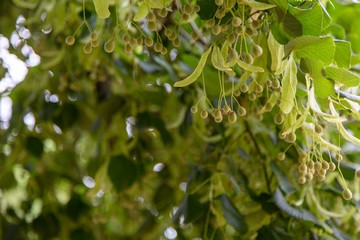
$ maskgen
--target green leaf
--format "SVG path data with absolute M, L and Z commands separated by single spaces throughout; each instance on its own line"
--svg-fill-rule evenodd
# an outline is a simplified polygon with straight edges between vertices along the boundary
M 264 69 L 261 67 L 255 66 L 251 64 L 248 64 L 243 61 L 239 60 L 236 61 L 236 62 L 239 66 L 240 67 L 247 71 L 255 73 L 258 72 L 264 72 Z
M 288 114 L 292 109 L 294 105 L 295 101 L 296 90 L 297 84 L 297 70 L 296 63 L 293 57 L 293 55 L 291 55 L 288 60 L 287 65 L 286 63 L 284 75 L 282 81 L 282 91 L 279 108 L 286 114 Z
M 252 8 L 256 10 L 265 10 L 270 9 L 276 7 L 276 5 L 270 4 L 265 3 L 252 0 L 247 0 L 249 1 L 245 1 L 245 5 L 246 4 Z
M 210 53 L 212 48 L 210 47 L 207 51 L 203 53 L 198 64 L 193 73 L 186 78 L 174 84 L 175 87 L 184 87 L 196 81 L 201 74 L 204 67 L 206 63 L 208 57 Z
M 330 79 L 334 80 L 335 82 L 344 84 L 347 87 L 354 87 L 359 86 L 360 82 L 360 76 L 357 74 L 348 70 L 342 68 L 332 67 L 329 67 L 325 68 L 325 76 Z
M 336 124 L 339 131 L 343 138 L 354 144 L 358 146 L 360 146 L 360 139 L 357 138 L 349 133 L 342 124 L 341 122 L 337 122 Z M 331 114 L 338 117 L 339 115 L 335 109 L 334 104 L 333 106 L 333 101 L 330 101 L 329 103 L 329 107 Z
M 42 154 L 44 149 L 44 145 L 42 140 L 38 138 L 33 136 L 30 136 L 26 138 L 25 146 L 28 152 L 34 156 L 38 158 L 40 158 Z
M 93 1 L 97 15 L 101 18 L 108 18 L 110 15 L 109 7 L 110 3 L 110 0 L 93 0 Z
M 294 192 L 295 190 L 295 189 L 288 180 L 288 179 L 285 175 L 277 165 L 275 162 L 276 161 L 271 161 L 270 166 L 277 178 L 281 189 L 286 193 L 289 194 Z
M 347 41 L 335 40 L 335 49 L 334 60 L 337 66 L 343 68 L 349 69 L 351 65 L 351 46 L 350 42 Z
M 291 52 L 294 52 L 299 59 L 304 58 L 308 58 L 316 60 L 320 60 L 322 62 L 326 65 L 329 65 L 332 61 L 334 56 L 335 50 L 335 44 L 332 38 L 330 37 L 303 36 L 291 40 L 286 44 L 285 49 L 285 56 L 289 56 Z
M 221 71 L 223 71 L 233 76 L 235 76 L 235 72 L 233 71 L 231 67 L 226 66 L 224 57 L 223 56 L 221 52 L 219 47 L 215 45 L 213 48 L 211 58 L 212 63 L 215 68 Z
M 282 193 L 279 189 L 276 189 L 275 193 L 274 194 L 274 201 L 275 203 L 279 208 L 281 210 L 289 215 L 294 218 L 306 221 L 308 221 L 318 224 L 316 225 L 321 225 L 317 218 L 310 212 L 307 211 L 303 209 L 298 209 L 291 206 L 287 203 Z
M 302 26 L 300 22 L 292 15 L 288 12 L 287 11 L 284 17 L 279 24 L 279 27 L 282 32 L 289 40 L 295 37 L 302 36 L 303 34 L 302 30 Z
M 117 191 L 121 191 L 126 189 L 129 187 L 136 181 L 138 173 L 137 172 L 137 168 L 135 162 L 132 160 L 123 155 L 117 155 L 119 156 L 115 156 L 111 157 L 108 168 L 108 174 L 110 179 L 113 184 L 113 185 Z
M 208 204 L 205 204 L 201 203 L 195 195 L 187 195 L 181 203 L 178 209 L 174 215 L 173 218 L 173 222 L 176 223 L 180 222 L 182 217 L 184 218 L 184 224 L 191 223 L 197 220 L 206 213 L 208 208 Z
M 289 12 L 297 18 L 301 23 L 302 27 L 303 35 L 309 35 L 318 36 L 322 34 L 324 29 L 328 27 L 331 21 L 331 19 L 329 15 L 323 9 L 320 5 L 320 4 L 316 2 L 312 4 L 312 7 L 307 8 L 289 7 Z
M 149 11 L 149 9 L 147 5 L 145 3 L 141 2 L 142 3 L 139 3 L 138 9 L 133 19 L 135 21 L 139 21 L 146 17 Z
M 231 201 L 227 196 L 223 194 L 224 195 L 219 196 L 219 199 L 221 203 L 222 207 L 222 212 L 224 217 L 231 226 L 237 231 L 241 234 L 245 234 L 248 230 L 248 227 L 245 221 L 245 219 L 243 215 L 238 211 Z
M 314 87 L 315 95 L 320 98 L 326 98 L 335 94 L 334 85 L 335 84 L 331 81 L 320 75 L 318 75 L 313 77 Z
M 12 0 L 13 3 L 18 7 L 30 9 L 35 9 L 38 4 L 39 0 Z
M 165 7 L 174 1 L 175 0 L 145 0 L 145 4 L 150 8 L 152 8 L 161 9 Z
M 268 46 L 271 56 L 271 70 L 275 72 L 275 74 L 281 74 L 283 71 L 285 65 L 285 61 L 283 61 L 284 55 L 284 46 L 277 42 L 272 33 L 273 32 L 270 32 L 267 40 Z

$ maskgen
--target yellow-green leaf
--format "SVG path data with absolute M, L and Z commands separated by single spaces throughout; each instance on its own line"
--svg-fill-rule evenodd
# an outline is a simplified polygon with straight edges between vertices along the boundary
M 297 83 L 297 70 L 296 63 L 292 55 L 291 54 L 286 65 L 284 75 L 282 81 L 282 90 L 281 101 L 279 106 L 282 111 L 286 114 L 287 114 L 291 111 L 293 107 L 295 102 L 295 98 Z
M 184 87 L 196 81 L 199 76 L 200 76 L 203 69 L 206 63 L 208 57 L 210 53 L 212 48 L 210 47 L 207 51 L 203 53 L 200 59 L 199 63 L 195 69 L 193 73 L 184 79 L 174 84 L 175 87 Z
M 331 66 L 326 68 L 325 69 L 325 73 L 326 77 L 335 81 L 335 82 L 344 84 L 347 87 L 354 87 L 359 86 L 360 82 L 360 76 L 357 74 L 348 70 L 341 68 Z
M 240 67 L 247 71 L 255 73 L 258 72 L 264 72 L 264 69 L 260 67 L 245 63 L 244 61 L 238 60 L 236 62 L 239 66 Z
M 360 146 L 360 139 L 357 138 L 349 133 L 342 124 L 343 123 L 337 122 L 336 125 L 338 129 L 338 130 L 343 137 L 347 140 L 358 146 Z M 335 109 L 334 104 L 333 106 L 333 101 L 330 101 L 329 104 L 329 108 L 332 115 L 340 117 L 339 116 L 339 115 Z
M 149 10 L 148 6 L 145 3 L 141 2 L 140 4 L 139 2 L 138 10 L 135 15 L 133 19 L 135 21 L 139 21 L 146 17 L 149 11 Z
M 256 10 L 265 10 L 270 9 L 276 6 L 276 5 L 264 3 L 262 2 L 258 2 L 253 0 L 249 0 L 244 2 L 246 3 L 246 4 L 252 8 Z
M 285 64 L 285 61 L 283 61 L 284 55 L 284 46 L 278 43 L 275 39 L 272 33 L 270 32 L 267 40 L 270 53 L 271 53 L 271 70 L 275 72 L 275 74 L 280 74 L 283 72 Z
M 226 66 L 224 57 L 223 56 L 218 46 L 215 45 L 212 52 L 211 59 L 213 66 L 217 69 L 221 71 L 223 71 L 233 76 L 235 76 L 235 72 L 231 69 L 231 67 Z
M 165 7 L 174 1 L 175 0 L 145 0 L 146 5 L 150 8 L 154 8 L 161 9 Z
M 101 18 L 108 18 L 110 15 L 109 7 L 110 1 L 111 0 L 93 0 L 95 8 L 97 15 Z

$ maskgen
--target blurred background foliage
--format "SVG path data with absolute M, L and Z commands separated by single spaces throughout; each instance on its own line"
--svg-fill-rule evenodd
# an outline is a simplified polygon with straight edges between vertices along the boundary
M 193 71 L 199 60 L 200 47 L 181 36 L 182 46 L 163 56 L 149 48 L 144 51 L 137 49 L 130 55 L 124 51 L 121 39 L 117 39 L 115 51 L 109 55 L 101 47 L 93 48 L 91 54 L 84 54 L 83 44 L 89 40 L 89 33 L 83 25 L 73 46 L 66 46 L 64 38 L 73 34 L 82 22 L 84 13 L 90 26 L 98 32 L 102 45 L 111 37 L 114 26 L 136 8 L 134 1 L 119 1 L 118 15 L 114 14 L 115 5 L 111 5 L 111 17 L 105 20 L 97 17 L 92 1 L 87 1 L 83 12 L 83 1 L 55 0 L 8 0 L 0 2 L 1 55 L 6 51 L 27 64 L 27 73 L 24 81 L 11 80 L 10 68 L 3 63 L 0 73 L 2 112 L 10 103 L 11 117 L 0 119 L 0 239 L 226 239 L 360 239 L 359 181 L 354 175 L 360 150 L 342 143 L 342 152 L 347 161 L 342 166 L 344 176 L 351 186 L 354 196 L 350 202 L 341 198 L 342 186 L 338 179 L 338 173 L 330 173 L 325 182 L 302 185 L 297 184 L 298 155 L 294 146 L 288 149 L 286 161 L 276 161 L 276 155 L 290 145 L 277 137 L 280 128 L 272 122 L 276 112 L 265 113 L 262 119 L 251 113 L 234 124 L 218 123 L 190 113 L 190 107 L 196 103 L 199 89 L 195 86 L 182 89 L 173 88 L 174 83 Z M 325 5 L 333 21 L 327 31 L 337 39 L 350 40 L 354 53 L 360 53 L 360 6 L 354 2 L 334 1 Z M 194 20 L 200 27 L 214 3 L 199 0 L 198 4 L 205 7 Z M 217 98 L 219 84 L 206 79 L 208 98 Z M 359 138 L 358 121 L 347 125 Z M 310 9 L 308 2 L 288 2 L 294 6 L 303 4 Z M 208 76 L 218 77 L 213 69 L 207 68 Z M 242 103 L 251 105 L 246 98 Z M 164 24 L 176 24 L 170 20 Z M 189 31 L 184 24 L 184 32 Z

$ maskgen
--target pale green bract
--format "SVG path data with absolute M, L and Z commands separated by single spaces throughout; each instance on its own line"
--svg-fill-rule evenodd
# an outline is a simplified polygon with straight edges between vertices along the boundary
M 271 70 L 275 72 L 275 74 L 281 74 L 283 71 L 285 65 L 285 61 L 283 61 L 284 55 L 284 46 L 278 43 L 275 39 L 272 33 L 270 31 L 267 41 L 268 45 L 270 53 L 271 53 Z
M 147 5 L 143 2 L 139 3 L 137 12 L 136 13 L 133 19 L 135 21 L 139 21 L 146 17 L 149 11 L 149 9 Z
M 193 73 L 184 79 L 174 84 L 174 87 L 184 87 L 196 81 L 201 74 L 204 67 L 206 63 L 208 57 L 210 53 L 212 48 L 210 47 L 207 51 L 203 53 L 200 59 L 199 63 L 195 69 Z
M 297 75 L 296 77 L 297 71 L 296 63 L 292 54 L 290 56 L 286 65 L 284 75 L 282 81 L 282 90 L 281 101 L 279 106 L 283 113 L 288 114 L 292 109 L 294 107 L 296 90 L 297 84 Z
M 232 67 L 226 66 L 226 65 L 224 57 L 218 46 L 215 45 L 213 48 L 211 58 L 212 63 L 215 68 L 221 71 L 223 71 L 229 74 L 230 75 L 235 76 L 235 72 L 230 68 Z
M 93 1 L 97 15 L 101 18 L 108 18 L 110 15 L 109 7 L 110 1 L 111 0 L 93 0 Z

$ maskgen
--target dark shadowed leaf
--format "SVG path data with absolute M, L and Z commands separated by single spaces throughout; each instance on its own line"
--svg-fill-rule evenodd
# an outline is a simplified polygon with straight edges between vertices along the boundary
M 241 234 L 245 234 L 248 230 L 248 227 L 245 221 L 245 219 L 243 215 L 239 212 L 231 201 L 228 196 L 224 195 L 218 196 L 222 206 L 222 212 L 224 217 L 231 226 L 237 231 Z
M 33 136 L 30 136 L 26 138 L 25 142 L 25 146 L 28 152 L 34 156 L 38 158 L 40 158 L 43 152 L 44 146 L 43 142 L 42 140 L 38 138 Z
M 121 191 L 124 190 L 129 187 L 134 183 L 137 178 L 138 173 L 137 171 L 137 167 L 134 161 L 130 159 L 123 155 L 117 155 L 119 156 L 115 156 L 111 157 L 110 162 L 108 167 L 108 171 L 109 177 L 117 191 Z
M 281 189 L 288 194 L 292 193 L 296 190 L 295 189 L 288 180 L 288 179 L 286 176 L 277 165 L 273 160 L 270 164 L 271 169 L 272 169 L 275 174 L 277 178 Z

